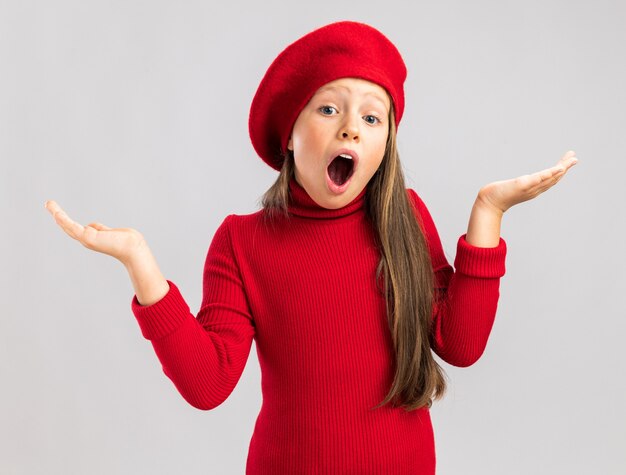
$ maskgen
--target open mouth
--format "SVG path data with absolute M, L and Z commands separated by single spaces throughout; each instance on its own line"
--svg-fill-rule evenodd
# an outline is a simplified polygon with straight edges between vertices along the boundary
M 342 154 L 335 157 L 328 166 L 328 174 L 331 179 L 337 186 L 341 186 L 349 180 L 354 171 L 354 160 L 350 158 L 344 157 Z

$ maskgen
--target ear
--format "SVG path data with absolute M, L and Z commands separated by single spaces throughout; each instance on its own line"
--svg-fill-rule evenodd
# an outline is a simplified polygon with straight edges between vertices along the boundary
M 287 145 L 287 149 L 291 151 L 293 151 L 293 145 L 291 136 L 290 134 L 289 140 Z

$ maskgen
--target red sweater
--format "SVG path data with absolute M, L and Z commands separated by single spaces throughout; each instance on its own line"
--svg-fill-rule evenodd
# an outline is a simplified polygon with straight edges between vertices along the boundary
M 436 462 L 434 436 L 428 407 L 409 412 L 401 408 L 370 409 L 385 398 L 393 378 L 393 350 L 383 296 L 376 290 L 375 273 L 379 258 L 372 229 L 365 217 L 365 189 L 347 206 L 333 210 L 321 208 L 293 178 L 289 185 L 292 197 L 290 222 L 281 216 L 274 228 L 262 225 L 262 210 L 246 215 L 228 215 L 217 229 L 208 250 L 203 273 L 203 296 L 199 312 L 195 318 L 175 284 L 168 280 L 170 290 L 159 302 L 141 307 L 135 294 L 130 305 L 145 338 L 150 340 L 166 374 L 189 405 L 208 411 L 220 405 L 231 394 L 245 367 L 253 338 L 260 363 L 263 401 L 249 446 L 246 474 L 337 474 L 434 475 Z M 470 366 L 484 351 L 496 313 L 500 278 L 505 272 L 506 243 L 501 237 L 497 248 L 480 248 L 468 244 L 463 234 L 458 241 L 453 270 L 445 258 L 438 233 L 426 207 L 414 190 L 406 189 L 411 199 L 416 203 L 428 241 L 438 285 L 446 290 L 446 304 L 434 307 L 432 349 L 442 359 L 453 366 Z

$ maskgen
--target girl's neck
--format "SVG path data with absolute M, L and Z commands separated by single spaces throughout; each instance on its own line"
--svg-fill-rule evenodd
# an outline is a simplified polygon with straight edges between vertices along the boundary
M 333 219 L 340 218 L 351 215 L 358 212 L 363 212 L 365 208 L 365 198 L 367 186 L 349 203 L 343 207 L 336 209 L 331 209 L 325 208 L 319 205 L 311 198 L 303 187 L 296 181 L 295 177 L 292 177 L 289 182 L 290 198 L 289 210 L 291 214 L 302 217 L 318 219 Z

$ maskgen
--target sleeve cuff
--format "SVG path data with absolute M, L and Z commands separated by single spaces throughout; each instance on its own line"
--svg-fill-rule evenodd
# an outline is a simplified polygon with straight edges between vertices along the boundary
M 470 276 L 482 278 L 501 278 L 505 273 L 505 259 L 507 250 L 506 243 L 501 236 L 497 247 L 486 248 L 473 246 L 466 241 L 466 234 L 462 234 L 457 243 L 457 251 L 454 264 L 455 271 Z
M 151 305 L 143 306 L 139 303 L 136 294 L 133 297 L 131 304 L 131 309 L 137 320 L 143 335 L 146 339 L 151 340 L 161 338 L 175 331 L 190 316 L 190 310 L 176 285 L 171 281 L 166 279 L 169 285 L 170 289 L 166 295 L 160 300 Z

